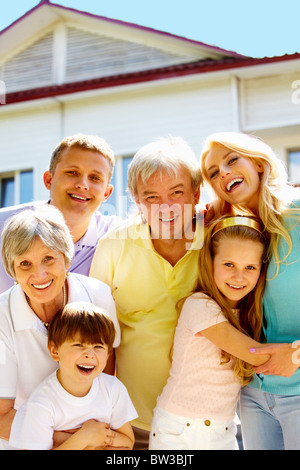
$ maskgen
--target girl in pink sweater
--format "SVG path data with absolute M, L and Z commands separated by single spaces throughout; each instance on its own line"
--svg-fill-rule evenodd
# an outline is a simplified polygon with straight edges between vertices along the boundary
M 210 449 L 229 450 L 238 449 L 234 419 L 241 387 L 250 382 L 253 372 L 251 365 L 259 365 L 268 360 L 268 355 L 252 355 L 249 349 L 258 347 L 262 323 L 262 297 L 264 288 L 268 239 L 259 220 L 250 217 L 237 216 L 222 218 L 212 224 L 207 230 L 203 247 L 200 251 L 199 264 L 199 279 L 197 292 L 184 301 L 175 334 L 172 365 L 167 383 L 157 401 L 150 436 L 150 450 L 162 449 L 199 450 Z

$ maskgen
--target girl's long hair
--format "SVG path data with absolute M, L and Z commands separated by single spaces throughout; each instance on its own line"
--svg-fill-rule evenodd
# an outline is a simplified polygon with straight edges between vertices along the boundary
M 218 304 L 223 314 L 228 321 L 232 325 L 240 331 L 254 339 L 260 341 L 262 326 L 263 311 L 262 310 L 262 303 L 267 267 L 268 237 L 266 233 L 261 233 L 250 227 L 237 225 L 224 228 L 218 232 L 212 237 L 214 226 L 221 220 L 219 219 L 208 228 L 205 236 L 204 243 L 199 255 L 199 270 L 197 290 L 204 293 Z M 238 307 L 239 311 L 239 315 L 236 314 L 229 305 L 228 302 L 218 289 L 214 281 L 213 260 L 218 248 L 220 241 L 225 239 L 238 239 L 255 241 L 261 243 L 264 247 L 261 272 L 257 283 L 254 289 L 241 300 Z M 243 386 L 251 381 L 253 374 L 253 369 L 251 365 L 240 359 L 233 358 L 228 352 L 222 351 L 221 362 L 226 363 L 234 359 L 234 372 L 241 382 Z

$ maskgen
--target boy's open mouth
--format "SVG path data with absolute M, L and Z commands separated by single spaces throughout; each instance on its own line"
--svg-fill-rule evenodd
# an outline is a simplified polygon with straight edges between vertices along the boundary
M 77 365 L 77 367 L 82 374 L 87 375 L 91 374 L 95 368 L 95 366 L 93 365 L 87 365 L 79 364 L 81 365 Z

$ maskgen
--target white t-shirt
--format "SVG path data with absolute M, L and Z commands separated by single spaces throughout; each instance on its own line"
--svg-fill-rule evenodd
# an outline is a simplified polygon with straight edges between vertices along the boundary
M 137 414 L 133 406 L 125 387 L 116 377 L 102 373 L 94 379 L 91 389 L 85 397 L 76 397 L 70 394 L 62 387 L 57 378 L 56 372 L 54 372 L 40 384 L 27 401 L 18 409 L 13 422 L 9 442 L 14 448 L 34 450 L 51 450 L 53 446 L 53 434 L 54 430 L 62 431 L 81 427 L 86 420 L 93 419 L 103 422 L 108 423 L 112 429 L 117 429 L 136 418 Z

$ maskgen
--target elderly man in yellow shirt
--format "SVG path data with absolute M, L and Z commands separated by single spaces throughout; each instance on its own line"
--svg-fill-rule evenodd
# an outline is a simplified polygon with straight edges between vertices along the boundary
M 116 350 L 116 358 L 117 376 L 127 388 L 139 416 L 137 420 L 133 423 L 136 437 L 136 449 L 147 448 L 152 416 L 156 401 L 167 380 L 171 364 L 173 339 L 178 317 L 176 306 L 179 300 L 191 294 L 195 289 L 197 281 L 198 263 L 198 256 L 203 240 L 203 219 L 196 215 L 196 206 L 199 202 L 200 190 L 202 179 L 198 161 L 191 149 L 183 139 L 170 137 L 147 144 L 136 153 L 128 169 L 128 188 L 139 210 L 139 216 L 127 221 L 125 225 L 111 232 L 99 242 L 92 263 L 90 275 L 110 285 L 121 329 L 121 344 Z

